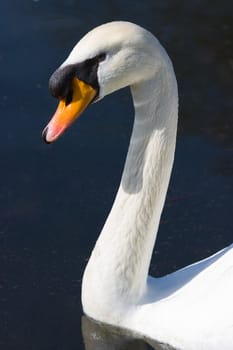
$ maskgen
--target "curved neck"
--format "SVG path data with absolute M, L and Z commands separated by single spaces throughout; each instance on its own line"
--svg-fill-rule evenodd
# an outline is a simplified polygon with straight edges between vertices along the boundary
M 119 303 L 118 310 L 124 302 L 134 304 L 138 302 L 145 292 L 149 265 L 167 190 L 174 157 L 177 123 L 177 91 L 176 80 L 170 63 L 152 79 L 131 87 L 135 111 L 135 120 L 126 161 L 122 178 L 116 198 L 110 213 L 94 249 L 85 272 L 83 283 L 83 301 L 84 311 L 91 315 L 92 311 L 88 309 L 90 294 L 90 289 L 95 290 L 92 297 L 96 302 L 94 313 L 98 312 L 99 307 L 102 315 L 109 305 L 111 310 L 112 303 Z M 88 296 L 85 289 L 89 289 Z

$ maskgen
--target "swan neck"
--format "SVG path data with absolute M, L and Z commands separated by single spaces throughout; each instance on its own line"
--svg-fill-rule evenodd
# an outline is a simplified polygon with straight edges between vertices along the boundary
M 94 297 L 101 305 L 101 318 L 107 317 L 109 311 L 107 304 L 111 308 L 112 302 L 119 306 L 114 308 L 119 311 L 124 309 L 124 305 L 134 304 L 140 301 L 146 291 L 146 284 L 151 257 L 167 190 L 173 162 L 175 148 L 177 117 L 177 93 L 176 80 L 172 69 L 169 74 L 160 75 L 153 79 L 131 87 L 132 94 L 135 111 L 135 120 L 125 165 L 119 189 L 111 211 L 93 251 L 85 272 L 83 283 L 83 292 L 86 288 L 99 289 Z M 83 293 L 83 301 L 84 309 L 88 314 L 88 297 Z M 96 312 L 100 309 L 98 303 Z M 106 316 L 103 315 L 106 307 Z

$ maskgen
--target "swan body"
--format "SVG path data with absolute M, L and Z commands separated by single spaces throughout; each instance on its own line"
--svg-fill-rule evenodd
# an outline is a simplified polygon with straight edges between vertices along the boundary
M 78 43 L 50 81 L 51 90 L 56 91 L 64 85 L 66 71 L 74 71 L 70 76 L 83 74 L 84 80 L 97 91 L 95 98 L 97 100 L 125 86 L 130 86 L 135 112 L 135 119 L 126 161 L 119 189 L 111 211 L 93 250 L 84 273 L 82 287 L 82 301 L 84 312 L 89 316 L 102 322 L 122 327 L 178 349 L 192 350 L 197 349 L 233 349 L 233 245 L 204 260 L 161 278 L 153 278 L 148 275 L 149 266 L 168 186 L 174 158 L 178 113 L 178 98 L 176 78 L 171 62 L 164 49 L 153 35 L 144 29 L 134 24 L 126 22 L 111 22 L 98 27 L 90 32 Z M 44 137 L 47 142 L 52 142 L 59 133 L 54 131 L 56 122 L 50 122 L 44 133 Z M 91 73 L 87 73 L 86 62 L 91 66 Z

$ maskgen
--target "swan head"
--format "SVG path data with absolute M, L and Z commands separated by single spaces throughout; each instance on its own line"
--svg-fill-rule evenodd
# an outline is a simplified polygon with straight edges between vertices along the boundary
M 62 65 L 52 74 L 49 83 L 49 88 L 53 96 L 60 100 L 57 110 L 49 123 L 43 132 L 43 137 L 46 143 L 50 143 L 56 140 L 78 117 L 88 105 L 121 88 L 134 85 L 144 80 L 148 80 L 156 72 L 161 61 L 158 54 L 161 50 L 155 50 L 159 43 L 153 35 L 138 25 L 127 22 L 110 22 L 94 29 L 88 33 L 78 42 Z

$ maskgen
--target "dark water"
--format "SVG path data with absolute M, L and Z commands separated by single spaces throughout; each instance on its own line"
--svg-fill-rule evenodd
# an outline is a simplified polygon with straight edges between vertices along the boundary
M 151 274 L 161 275 L 198 260 L 233 242 L 232 221 L 233 129 L 232 124 L 233 102 L 232 96 L 233 80 L 233 6 L 231 1 L 127 1 L 80 1 L 74 0 L 60 1 L 1 0 L 0 5 L 0 98 L 1 120 L 0 155 L 1 166 L 0 183 L 0 348 L 8 350 L 118 349 L 150 349 L 146 343 L 105 331 L 87 320 L 81 321 L 80 287 L 83 270 L 91 250 L 111 206 L 119 181 L 124 161 L 133 120 L 130 116 L 133 112 L 129 92 L 124 90 L 89 108 L 84 117 L 56 143 L 49 147 L 42 142 L 41 132 L 55 109 L 56 102 L 49 95 L 46 84 L 51 73 L 63 60 L 71 48 L 85 32 L 98 24 L 115 19 L 129 20 L 145 26 L 157 36 L 168 51 L 174 63 L 179 85 L 180 99 L 180 114 L 178 140 L 175 164 L 151 268 Z

